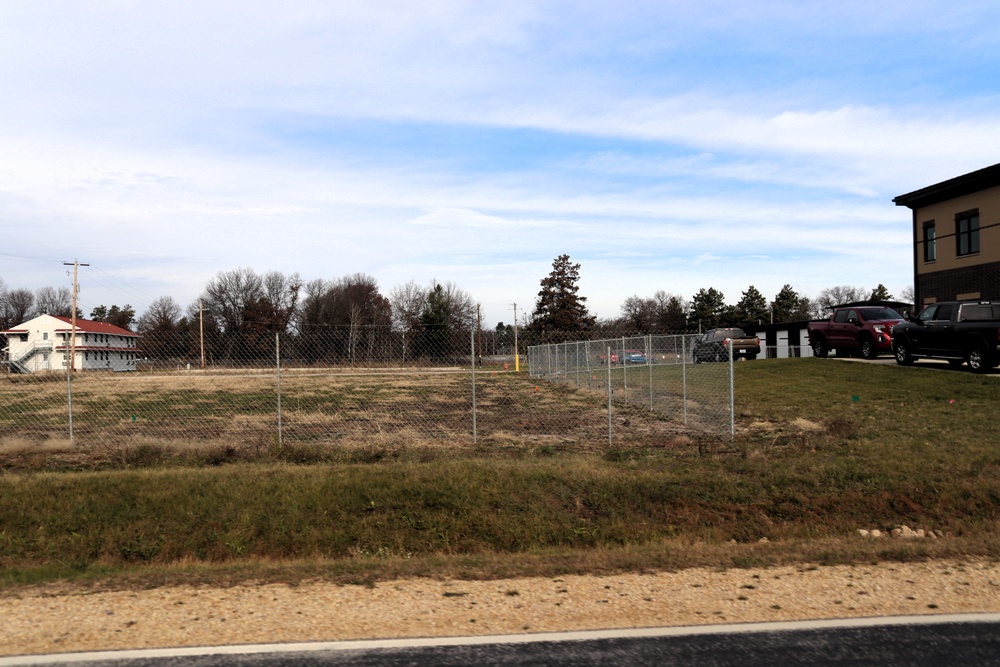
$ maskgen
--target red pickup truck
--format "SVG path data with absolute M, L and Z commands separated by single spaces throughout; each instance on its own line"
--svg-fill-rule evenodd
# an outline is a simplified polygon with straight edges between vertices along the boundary
M 851 306 L 835 308 L 829 320 L 820 320 L 809 322 L 807 326 L 810 343 L 815 357 L 825 357 L 832 350 L 843 356 L 858 354 L 867 359 L 873 359 L 880 353 L 892 353 L 892 326 L 903 320 L 903 316 L 893 309 L 885 306 Z

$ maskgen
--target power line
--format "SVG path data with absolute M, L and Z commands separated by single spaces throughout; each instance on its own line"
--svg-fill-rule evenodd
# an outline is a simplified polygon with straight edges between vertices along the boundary
M 0 252 L 0 256 L 13 258 L 25 261 L 41 263 L 52 263 L 60 260 L 53 258 L 45 258 L 33 257 L 8 253 Z

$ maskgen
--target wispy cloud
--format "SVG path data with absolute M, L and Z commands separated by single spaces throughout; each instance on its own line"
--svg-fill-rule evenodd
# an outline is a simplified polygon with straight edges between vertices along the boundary
M 39 238 L 56 260 L 82 255 L 151 300 L 166 292 L 187 303 L 216 271 L 243 265 L 329 278 L 359 271 L 374 275 L 386 291 L 405 280 L 453 280 L 488 306 L 490 320 L 509 319 L 510 302 L 529 306 L 555 255 L 568 253 L 583 265 L 581 288 L 601 315 L 615 315 L 623 298 L 662 289 L 688 296 L 711 285 L 735 298 L 752 283 L 770 297 L 787 282 L 809 295 L 834 284 L 884 284 L 897 293 L 912 280 L 909 216 L 891 204 L 891 197 L 995 162 L 1000 133 L 995 74 L 1000 66 L 1000 35 L 982 28 L 1000 20 L 1000 8 L 988 3 L 731 2 L 528 2 L 503 5 L 437 0 L 411 5 L 370 1 L 326 3 L 194 3 L 9 3 L 0 7 L 0 209 L 9 256 L 0 257 L 0 274 L 10 286 L 58 284 L 63 267 L 37 262 Z M 141 311 L 140 297 L 107 278 L 84 297 L 103 302 L 127 299 Z

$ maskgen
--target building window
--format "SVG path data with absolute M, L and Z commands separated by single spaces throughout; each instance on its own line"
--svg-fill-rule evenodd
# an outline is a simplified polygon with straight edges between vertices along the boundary
M 957 214 L 956 220 L 957 255 L 961 256 L 978 253 L 979 251 L 979 217 L 978 210 L 973 210 L 968 212 Z
M 924 262 L 932 262 L 936 260 L 936 227 L 934 221 L 924 222 L 923 228 L 924 238 Z

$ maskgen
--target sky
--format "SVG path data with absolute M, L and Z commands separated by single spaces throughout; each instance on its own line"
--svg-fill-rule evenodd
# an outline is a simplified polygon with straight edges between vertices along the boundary
M 557 255 L 581 264 L 579 287 L 593 315 L 614 319 L 629 296 L 651 297 L 658 289 L 687 298 L 712 286 L 734 305 L 751 284 L 771 300 L 785 283 L 811 299 L 830 286 L 886 287 L 896 296 L 912 284 L 911 216 L 891 198 L 1000 162 L 1000 3 L 981 1 L 587 1 L 464 2 L 459 0 L 295 2 L 12 0 L 0 3 L 0 276 L 10 289 L 72 286 L 70 262 L 81 261 L 79 309 L 129 304 L 140 314 L 159 296 L 171 296 L 185 308 L 217 273 L 241 267 L 300 274 L 305 281 L 365 273 L 376 279 L 383 294 L 407 282 L 452 282 L 480 302 L 486 326 L 529 312 Z

